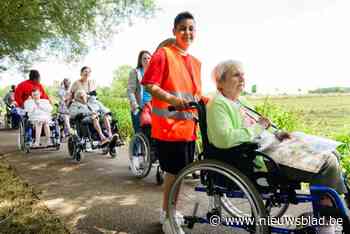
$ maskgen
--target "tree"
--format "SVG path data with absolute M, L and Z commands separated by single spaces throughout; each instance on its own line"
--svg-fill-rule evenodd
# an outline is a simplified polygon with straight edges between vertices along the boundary
M 94 45 L 103 45 L 119 30 L 122 23 L 132 23 L 135 16 L 147 18 L 152 16 L 155 11 L 155 5 L 154 0 L 30 0 L 2 0 L 0 6 L 0 61 L 8 59 L 15 62 L 24 64 L 33 60 L 33 56 L 48 55 L 55 55 L 64 58 L 74 59 L 87 53 L 89 47 L 89 43 L 94 42 Z
M 119 67 L 113 72 L 113 78 L 111 90 L 113 96 L 120 97 L 126 97 L 127 95 L 127 86 L 130 72 L 133 68 L 129 65 L 123 65 Z
M 251 91 L 253 94 L 257 92 L 257 85 L 254 84 L 253 86 L 252 84 Z

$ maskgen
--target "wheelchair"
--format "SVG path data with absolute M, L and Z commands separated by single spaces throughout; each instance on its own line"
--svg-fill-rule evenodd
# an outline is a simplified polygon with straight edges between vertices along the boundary
M 157 167 L 156 178 L 157 184 L 160 185 L 163 183 L 163 172 L 160 167 L 156 153 L 154 140 L 151 137 L 151 125 L 145 125 L 141 127 L 142 131 L 134 135 L 131 140 L 129 144 L 129 167 L 132 173 L 138 178 L 143 178 L 147 177 L 151 170 L 154 165 Z
M 340 222 L 343 233 L 350 233 L 348 218 L 345 205 L 336 191 L 329 187 L 318 185 L 310 185 L 310 193 L 300 193 L 300 181 L 291 181 L 285 177 L 279 165 L 268 156 L 258 151 L 258 145 L 254 143 L 245 143 L 227 150 L 218 149 L 209 143 L 207 135 L 206 116 L 205 106 L 203 102 L 190 102 L 190 109 L 197 109 L 198 117 L 193 120 L 199 123 L 203 145 L 203 150 L 199 156 L 199 160 L 188 165 L 178 174 L 169 194 L 168 209 L 170 222 L 173 233 L 237 233 L 237 227 L 243 232 L 260 234 L 273 233 L 303 233 L 308 234 L 317 233 L 318 223 L 314 220 L 321 220 L 321 217 L 328 216 L 336 218 Z M 283 219 L 289 204 L 299 204 L 308 202 L 312 207 L 312 214 L 306 223 L 296 222 L 278 222 L 288 219 Z M 329 196 L 335 206 L 325 210 L 320 204 L 320 197 L 326 194 Z M 199 173 L 200 179 L 189 181 L 185 179 L 194 172 Z M 266 168 L 262 171 L 261 164 L 257 163 L 258 159 L 263 161 Z M 179 211 L 184 216 L 180 222 L 178 216 Z M 174 107 L 169 107 L 169 111 L 175 111 Z
M 29 118 L 26 112 L 21 118 L 19 125 L 18 144 L 19 149 L 29 154 L 31 150 L 36 149 L 54 148 L 55 150 L 59 150 L 61 145 L 60 140 L 60 131 L 58 121 L 56 116 L 53 116 L 49 124 L 51 135 L 52 136 L 49 136 L 51 140 L 51 145 L 35 147 L 32 147 L 33 144 L 35 140 L 35 129 L 33 124 L 29 119 Z
M 112 119 L 111 124 L 111 129 L 114 136 L 108 144 L 100 145 L 99 142 L 99 137 L 97 132 L 91 123 L 85 123 L 81 121 L 87 115 L 79 114 L 74 119 L 70 118 L 70 124 L 73 131 L 71 135 L 68 138 L 67 144 L 70 157 L 74 160 L 78 162 L 82 161 L 84 157 L 84 152 L 87 152 L 87 145 L 89 144 L 92 150 L 102 149 L 102 154 L 109 154 L 112 158 L 116 158 L 117 154 L 117 148 L 125 144 L 124 143 L 119 134 L 118 124 L 116 120 Z M 102 131 L 106 134 L 107 132 L 105 128 L 103 128 L 103 124 L 101 124 Z

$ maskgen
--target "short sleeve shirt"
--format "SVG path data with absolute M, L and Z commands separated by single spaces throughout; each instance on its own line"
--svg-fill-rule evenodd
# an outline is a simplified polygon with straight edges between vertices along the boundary
M 88 93 L 92 91 L 96 90 L 96 84 L 94 80 L 90 79 L 89 79 L 85 82 L 83 82 L 80 80 L 75 81 L 72 85 L 70 91 L 73 95 L 74 93 L 74 99 L 76 94 L 78 90 L 83 90 L 87 93 Z

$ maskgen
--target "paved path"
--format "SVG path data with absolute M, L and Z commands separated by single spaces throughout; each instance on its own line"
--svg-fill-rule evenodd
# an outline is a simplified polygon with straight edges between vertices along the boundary
M 6 158 L 11 165 L 16 168 L 17 174 L 28 183 L 33 186 L 34 190 L 49 209 L 58 215 L 72 233 L 87 233 L 91 234 L 112 233 L 152 234 L 161 233 L 161 227 L 158 223 L 161 198 L 161 187 L 155 184 L 155 168 L 147 178 L 140 180 L 133 177 L 128 169 L 127 148 L 121 148 L 119 157 L 114 159 L 95 153 L 87 153 L 83 162 L 78 164 L 70 160 L 65 145 L 60 151 L 48 150 L 40 150 L 27 154 L 16 151 L 16 143 L 17 131 L 0 131 L 0 150 L 1 154 L 7 153 Z M 237 230 L 232 233 L 241 233 Z

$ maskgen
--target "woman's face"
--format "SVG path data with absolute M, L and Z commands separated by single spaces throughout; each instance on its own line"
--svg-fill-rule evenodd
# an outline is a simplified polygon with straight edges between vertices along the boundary
M 142 57 L 141 58 L 142 67 L 145 69 L 146 69 L 148 65 L 151 58 L 151 55 L 147 53 L 143 53 Z
M 195 37 L 196 33 L 195 27 L 195 23 L 193 19 L 185 19 L 181 21 L 180 22 L 180 23 L 176 25 L 177 26 L 173 29 L 173 33 L 176 39 L 176 44 L 182 49 L 186 50 L 192 43 Z
M 88 67 L 89 68 L 85 68 L 81 73 L 81 76 L 85 78 L 88 78 L 89 77 L 91 73 L 91 69 Z
M 218 83 L 218 87 L 222 92 L 225 96 L 234 97 L 238 95 L 243 91 L 245 84 L 244 72 L 241 66 L 234 65 L 225 73 L 224 74 L 225 78 L 223 80 Z

